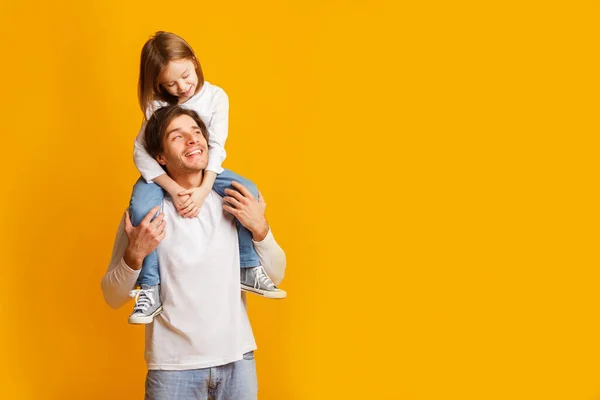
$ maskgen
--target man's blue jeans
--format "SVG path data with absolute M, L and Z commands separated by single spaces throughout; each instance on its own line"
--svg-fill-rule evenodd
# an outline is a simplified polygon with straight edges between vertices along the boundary
M 134 226 L 138 226 L 151 209 L 161 205 L 165 193 L 161 187 L 153 182 L 149 184 L 141 177 L 134 186 L 130 204 L 130 211 L 131 221 Z M 253 245 L 251 232 L 244 227 L 236 220 L 238 235 L 241 268 L 252 267 L 260 265 L 259 259 Z M 228 170 L 224 170 L 221 174 L 218 174 L 212 189 L 222 197 L 225 196 L 224 190 L 228 188 L 234 189 L 231 185 L 232 180 L 238 182 L 244 186 L 258 199 L 258 190 L 255 184 L 248 180 Z M 144 259 L 137 284 L 139 285 L 143 284 L 154 286 L 160 283 L 158 257 L 156 251 L 154 251 Z
M 216 367 L 200 369 L 175 371 L 167 370 L 148 370 L 145 388 L 145 400 L 209 400 L 257 400 L 258 386 L 254 356 L 254 352 L 245 353 L 242 360 Z

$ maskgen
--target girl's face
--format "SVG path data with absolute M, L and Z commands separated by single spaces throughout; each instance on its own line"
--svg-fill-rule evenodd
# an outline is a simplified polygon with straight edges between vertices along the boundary
M 172 95 L 178 97 L 178 103 L 181 104 L 190 99 L 195 93 L 198 83 L 198 78 L 196 73 L 194 60 L 188 59 L 180 59 L 176 60 L 170 61 L 159 77 L 160 84 Z

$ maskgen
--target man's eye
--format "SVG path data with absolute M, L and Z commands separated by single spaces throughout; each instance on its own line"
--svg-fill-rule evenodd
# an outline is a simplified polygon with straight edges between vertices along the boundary
M 174 137 L 174 140 L 179 139 L 183 138 L 182 137 L 181 135 L 178 135 Z

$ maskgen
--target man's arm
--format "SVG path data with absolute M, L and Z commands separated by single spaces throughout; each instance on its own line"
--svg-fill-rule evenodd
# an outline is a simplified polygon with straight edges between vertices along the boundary
M 151 253 L 165 236 L 165 221 L 162 213 L 152 220 L 153 216 L 158 212 L 159 207 L 154 207 L 136 228 L 132 226 L 128 211 L 124 215 L 118 229 L 109 266 L 101 282 L 102 289 L 106 302 L 113 308 L 119 308 L 129 300 L 129 291 L 134 288 L 139 275 L 143 260 L 147 255 Z
M 124 262 L 123 257 L 128 246 L 128 239 L 125 232 L 124 225 L 125 215 L 119 225 L 113 249 L 111 260 L 107 270 L 101 282 L 102 289 L 105 300 L 109 306 L 116 309 L 120 307 L 130 300 L 129 291 L 133 289 L 137 280 L 140 270 L 135 270 L 131 268 Z
M 253 240 L 254 246 L 262 265 L 273 282 L 274 284 L 279 285 L 284 277 L 286 265 L 286 257 L 284 252 L 276 241 L 270 228 L 266 236 L 263 240 L 258 242 Z
M 223 205 L 224 209 L 232 214 L 252 233 L 254 246 L 257 252 L 262 265 L 265 269 L 268 275 L 276 285 L 280 283 L 284 276 L 286 265 L 286 259 L 285 254 L 274 238 L 264 214 L 266 208 L 266 204 L 263 197 L 259 194 L 258 200 L 242 185 L 236 181 L 231 183 L 238 191 L 227 189 L 224 192 L 228 195 L 223 198 L 227 204 Z

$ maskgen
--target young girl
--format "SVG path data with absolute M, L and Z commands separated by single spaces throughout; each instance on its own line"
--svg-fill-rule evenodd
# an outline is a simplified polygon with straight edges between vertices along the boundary
M 224 147 L 228 132 L 228 118 L 229 106 L 227 94 L 220 88 L 205 81 L 199 62 L 192 49 L 182 38 L 174 34 L 160 31 L 147 41 L 142 50 L 138 91 L 139 102 L 146 120 L 160 107 L 171 104 L 178 104 L 197 112 L 209 130 L 209 157 L 202 184 L 197 188 L 185 190 L 168 176 L 158 162 L 147 153 L 144 146 L 145 121 L 134 145 L 134 162 L 142 176 L 134 186 L 130 206 L 131 223 L 136 227 L 152 208 L 162 203 L 165 192 L 169 194 L 182 217 L 196 218 L 209 191 L 214 190 L 223 197 L 227 188 L 233 189 L 232 181 L 239 182 L 258 198 L 257 188 L 252 182 L 221 167 L 226 155 Z M 275 286 L 262 267 L 253 245 L 251 233 L 236 220 L 238 231 L 242 290 L 261 295 L 268 298 L 284 298 L 287 294 Z M 132 291 L 131 295 L 136 297 L 136 304 L 128 322 L 132 324 L 148 324 L 162 311 L 159 286 L 160 281 L 158 259 L 156 251 L 145 258 L 137 283 L 142 289 Z

